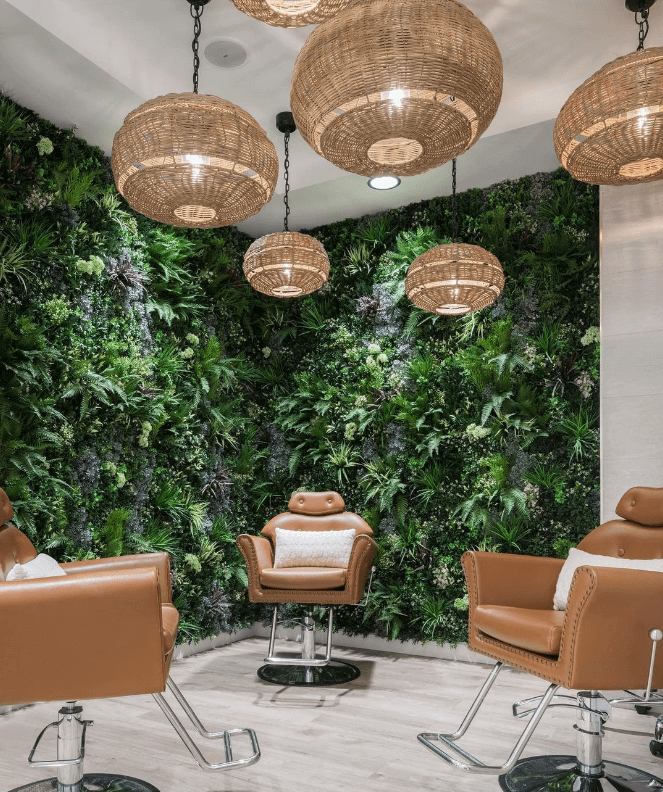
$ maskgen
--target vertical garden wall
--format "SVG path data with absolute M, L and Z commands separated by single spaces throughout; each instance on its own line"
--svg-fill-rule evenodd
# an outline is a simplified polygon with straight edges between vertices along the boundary
M 500 258 L 507 278 L 503 295 L 493 306 L 466 318 L 436 317 L 413 308 L 404 295 L 404 277 L 411 259 L 450 234 L 450 199 L 435 199 L 381 214 L 312 229 L 330 254 L 332 273 L 324 291 L 297 301 L 276 301 L 251 292 L 240 269 L 250 238 L 234 229 L 187 231 L 158 225 L 132 212 L 115 191 L 103 153 L 0 96 L 0 482 L 15 505 L 17 523 L 41 550 L 63 559 L 165 550 L 173 556 L 175 598 L 182 617 L 180 639 L 198 638 L 251 623 L 265 614 L 246 600 L 244 567 L 233 543 L 238 532 L 258 532 L 297 489 L 336 489 L 373 527 L 380 548 L 372 593 L 367 608 L 340 610 L 338 622 L 347 631 L 421 640 L 462 640 L 465 634 L 465 594 L 458 559 L 467 547 L 560 556 L 598 523 L 598 190 L 574 181 L 562 170 L 459 195 L 461 240 L 483 245 Z

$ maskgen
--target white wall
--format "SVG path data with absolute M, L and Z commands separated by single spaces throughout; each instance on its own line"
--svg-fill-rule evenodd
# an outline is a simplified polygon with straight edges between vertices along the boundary
M 629 487 L 637 485 L 663 487 L 663 180 L 647 184 L 600 188 L 601 258 L 601 499 L 603 521 L 614 518 L 614 510 L 620 497 Z

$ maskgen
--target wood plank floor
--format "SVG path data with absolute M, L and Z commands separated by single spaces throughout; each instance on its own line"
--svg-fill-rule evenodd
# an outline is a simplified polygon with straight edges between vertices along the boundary
M 479 792 L 500 789 L 495 776 L 471 776 L 447 765 L 418 742 L 415 735 L 423 731 L 453 731 L 476 694 L 489 667 L 423 657 L 337 648 L 334 655 L 358 664 L 363 675 L 348 686 L 310 689 L 270 685 L 259 680 L 255 672 L 266 652 L 267 640 L 252 638 L 176 662 L 171 673 L 209 730 L 246 726 L 256 729 L 263 758 L 253 767 L 210 774 L 199 769 L 150 696 L 85 702 L 84 717 L 96 721 L 87 738 L 86 772 L 121 773 L 147 780 L 163 792 L 286 792 L 300 787 L 312 792 L 388 792 L 457 790 Z M 510 716 L 511 702 L 543 692 L 547 683 L 511 670 L 504 670 L 464 742 L 465 747 L 494 763 L 502 762 L 524 725 Z M 41 704 L 0 716 L 0 792 L 53 775 L 27 766 L 26 758 L 38 731 L 55 718 L 59 704 Z M 575 753 L 574 711 L 558 708 L 547 713 L 523 755 Z M 663 775 L 663 762 L 650 755 L 647 737 L 608 732 L 604 741 L 604 757 Z M 609 726 L 653 733 L 656 710 L 645 716 L 617 709 Z M 222 747 L 208 742 L 204 747 L 214 761 L 222 761 Z

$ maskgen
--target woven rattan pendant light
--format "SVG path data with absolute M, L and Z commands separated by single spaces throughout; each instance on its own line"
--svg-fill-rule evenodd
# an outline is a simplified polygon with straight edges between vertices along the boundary
M 362 0 L 349 5 L 315 29 L 302 48 L 296 62 L 291 85 L 291 108 L 300 134 L 315 151 L 344 170 L 367 176 L 388 175 L 403 176 L 419 174 L 441 165 L 470 148 L 488 127 L 498 108 L 502 92 L 502 58 L 492 35 L 476 16 L 457 0 Z
M 288 111 L 277 114 L 277 128 L 284 133 L 285 158 L 284 163 L 285 188 L 284 201 L 285 206 L 284 231 L 263 236 L 252 243 L 245 254 L 243 270 L 251 286 L 258 291 L 273 297 L 286 298 L 297 297 L 311 293 L 322 287 L 327 280 L 329 273 L 329 260 L 323 245 L 313 237 L 297 232 L 292 232 L 288 230 L 289 202 L 289 135 L 297 129 L 292 114 Z
M 352 0 L 232 0 L 233 4 L 241 11 L 254 18 L 273 26 L 292 28 L 320 23 L 332 16 L 347 5 Z
M 459 315 L 477 311 L 493 303 L 502 291 L 505 281 L 503 271 L 499 261 L 493 254 L 479 246 L 456 242 L 457 224 L 456 201 L 456 159 L 452 166 L 452 243 L 437 246 L 420 255 L 411 263 L 406 277 L 405 288 L 407 296 L 420 309 L 443 315 Z
M 148 101 L 129 114 L 114 139 L 112 153 L 112 168 L 118 190 L 135 210 L 155 220 L 175 226 L 206 228 L 230 225 L 254 215 L 271 199 L 278 175 L 278 160 L 275 148 L 264 131 L 251 115 L 232 103 L 214 96 L 198 94 L 198 40 L 203 7 L 210 0 L 188 0 L 194 20 L 194 84 L 192 93 L 167 94 Z
M 627 9 L 635 12 L 636 21 L 640 27 L 639 44 L 636 52 L 620 57 L 605 65 L 574 91 L 559 113 L 554 130 L 554 146 L 561 164 L 575 179 L 592 184 L 617 185 L 654 181 L 663 178 L 663 47 L 644 48 L 644 41 L 648 31 L 649 8 L 656 0 L 626 0 Z

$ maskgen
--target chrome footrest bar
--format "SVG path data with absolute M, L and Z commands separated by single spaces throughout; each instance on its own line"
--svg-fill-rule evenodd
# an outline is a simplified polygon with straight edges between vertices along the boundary
M 274 607 L 269 644 L 268 655 L 264 660 L 265 664 L 270 665 L 304 666 L 317 667 L 322 667 L 328 665 L 331 659 L 331 652 L 333 625 L 333 607 L 329 607 L 327 631 L 326 652 L 324 657 L 311 657 L 293 658 L 281 656 L 275 653 L 274 647 L 275 641 L 276 628 L 278 624 L 277 617 L 277 606 Z
M 498 662 L 492 670 L 458 729 L 453 734 L 429 733 L 418 734 L 419 741 L 441 758 L 460 769 L 478 774 L 493 774 L 500 775 L 508 772 L 513 768 L 559 688 L 557 684 L 551 684 L 541 698 L 538 705 L 507 759 L 501 766 L 488 765 L 455 743 L 466 732 L 502 667 Z M 442 743 L 442 747 L 435 743 Z
M 260 758 L 260 751 L 256 735 L 253 729 L 245 728 L 232 729 L 221 732 L 210 732 L 206 730 L 191 707 L 173 681 L 169 677 L 168 686 L 201 736 L 207 739 L 224 739 L 226 762 L 211 763 L 206 759 L 177 716 L 162 694 L 158 693 L 152 694 L 158 705 L 200 767 L 205 770 L 214 771 L 249 766 L 257 762 Z M 245 734 L 249 736 L 253 753 L 248 757 L 237 759 L 233 757 L 231 740 L 233 736 L 239 734 Z
M 81 721 L 82 725 L 82 731 L 80 752 L 78 757 L 70 759 L 60 759 L 52 760 L 34 761 L 33 757 L 42 738 L 48 729 L 53 728 L 59 728 L 60 720 L 49 724 L 39 733 L 27 760 L 30 767 L 41 767 L 52 768 L 74 766 L 82 763 L 85 756 L 85 734 L 88 725 L 93 725 L 93 721 Z

